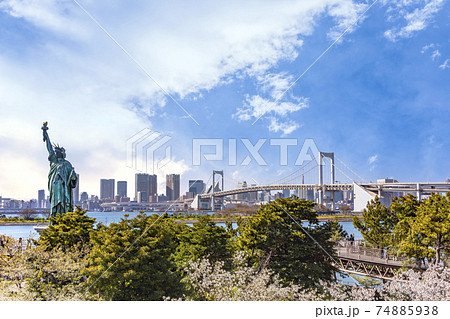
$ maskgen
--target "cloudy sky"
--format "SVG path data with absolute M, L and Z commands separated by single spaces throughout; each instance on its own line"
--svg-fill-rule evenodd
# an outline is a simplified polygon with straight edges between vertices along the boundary
M 450 3 L 444 0 L 360 0 L 235 1 L 0 0 L 0 196 L 22 199 L 36 198 L 38 189 L 46 188 L 48 168 L 47 155 L 40 127 L 48 120 L 50 138 L 67 149 L 67 157 L 81 177 L 80 190 L 99 195 L 99 178 L 112 178 L 129 181 L 129 194 L 134 194 L 134 174 L 139 171 L 153 172 L 153 162 L 145 168 L 138 157 L 133 159 L 133 147 L 139 155 L 155 135 L 144 134 L 152 131 L 168 137 L 166 143 L 154 152 L 161 193 L 164 173 L 181 173 L 182 191 L 186 191 L 188 179 L 208 179 L 212 169 L 224 169 L 227 188 L 239 180 L 267 183 L 296 169 L 295 160 L 305 139 L 312 138 L 321 151 L 332 152 L 367 181 L 390 176 L 402 181 L 443 181 L 450 177 L 450 124 Z M 203 158 L 200 166 L 193 165 L 192 139 L 223 139 L 224 161 L 208 161 Z M 270 139 L 297 139 L 299 145 L 289 147 L 288 165 L 279 165 L 279 146 L 270 146 Z M 245 147 L 243 139 L 254 145 L 261 139 L 266 139 L 259 152 L 267 165 L 259 165 Z M 236 164 L 229 160 L 229 144 L 236 140 Z M 158 160 L 169 154 L 171 161 Z

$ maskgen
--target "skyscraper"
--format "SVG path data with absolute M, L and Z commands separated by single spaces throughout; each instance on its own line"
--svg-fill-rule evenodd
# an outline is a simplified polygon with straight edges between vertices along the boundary
M 115 179 L 101 179 L 100 182 L 100 199 L 114 199 L 115 189 Z
M 178 174 L 169 174 L 167 175 L 166 176 L 166 195 L 168 200 L 175 200 L 179 199 L 180 195 L 180 175 Z
M 38 200 L 37 207 L 40 208 L 44 208 L 46 207 L 45 190 L 43 189 L 38 191 Z
M 138 201 L 138 196 L 141 202 L 149 202 L 151 198 L 156 201 L 157 197 L 157 175 L 151 175 L 141 173 L 143 174 L 135 174 L 135 200 Z M 141 195 L 138 194 L 141 193 Z
M 249 196 L 248 193 L 241 193 L 239 194 L 235 194 L 233 198 L 235 200 L 248 200 Z M 247 182 L 245 181 L 241 181 L 237 183 L 237 188 L 247 188 Z
M 117 195 L 118 195 L 122 197 L 127 197 L 127 182 L 125 181 L 117 181 Z
M 189 188 L 188 192 L 192 192 L 194 196 L 198 194 L 199 194 L 203 193 L 205 189 L 205 185 L 203 181 L 204 180 L 189 180 Z
M 155 198 L 155 202 L 157 198 L 157 175 L 149 175 L 149 184 L 148 195 L 153 198 Z
M 80 198 L 79 187 L 80 183 L 79 174 L 75 174 L 77 175 L 77 184 L 75 188 L 73 190 L 73 198 L 75 206 L 80 204 Z
M 88 201 L 89 199 L 88 193 L 86 192 L 82 192 L 80 196 L 80 200 L 82 203 Z

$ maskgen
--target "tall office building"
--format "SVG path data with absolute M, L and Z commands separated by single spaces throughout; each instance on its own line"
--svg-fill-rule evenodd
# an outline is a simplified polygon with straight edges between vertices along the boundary
M 203 181 L 204 180 L 189 180 L 189 188 L 188 192 L 192 192 L 194 196 L 198 194 L 199 194 L 203 193 L 205 189 L 205 185 Z
M 148 202 L 149 179 L 149 174 L 141 174 L 137 173 L 139 174 L 135 174 L 135 200 L 139 202 Z
M 180 175 L 178 174 L 169 174 L 167 175 L 166 176 L 166 192 L 167 200 L 175 200 L 179 199 L 180 195 Z
M 158 195 L 157 188 L 157 175 L 149 175 L 149 184 L 148 195 L 156 200 L 153 201 L 157 201 L 157 193 Z
M 79 174 L 77 174 L 77 184 L 75 188 L 73 190 L 73 200 L 75 205 L 79 205 L 80 203 L 80 198 L 79 187 L 80 183 Z
M 82 192 L 80 196 L 80 200 L 82 203 L 88 201 L 89 199 L 88 193 L 86 192 Z
M 121 197 L 127 197 L 127 182 L 125 181 L 117 181 L 117 195 Z
M 101 179 L 100 182 L 100 199 L 114 199 L 115 189 L 115 179 Z
M 249 198 L 249 194 L 247 193 L 238 193 L 240 194 L 235 194 L 233 198 L 235 200 L 248 200 Z M 241 181 L 237 183 L 236 188 L 247 188 L 247 182 L 245 181 Z
M 37 207 L 40 208 L 45 208 L 46 206 L 45 191 L 43 188 L 42 190 L 38 190 L 38 200 Z
M 249 192 L 248 194 L 250 202 L 251 201 L 257 201 L 257 197 L 258 193 L 256 192 Z M 251 184 L 252 188 L 254 186 L 258 186 L 255 184 Z
M 157 175 L 141 174 L 135 174 L 135 200 L 142 202 L 157 201 Z M 141 195 L 138 194 L 141 193 Z

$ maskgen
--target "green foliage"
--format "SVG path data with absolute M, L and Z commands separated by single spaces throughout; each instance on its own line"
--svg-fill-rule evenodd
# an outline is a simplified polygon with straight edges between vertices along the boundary
M 97 293 L 105 300 L 162 300 L 163 296 L 179 297 L 184 292 L 183 286 L 180 282 L 181 276 L 172 257 L 172 253 L 176 250 L 179 241 L 178 237 L 185 225 L 176 224 L 170 218 L 160 218 L 156 215 L 149 216 L 142 213 L 132 219 L 123 219 L 118 223 L 112 223 L 107 227 L 101 225 L 92 237 L 93 246 L 89 256 L 89 265 L 85 273 L 89 278 L 88 282 L 92 292 Z
M 320 279 L 331 280 L 336 269 L 332 266 L 328 255 L 334 255 L 333 243 L 329 240 L 333 231 L 331 223 L 317 224 L 317 213 L 313 211 L 314 202 L 293 197 L 291 198 L 279 199 L 261 207 L 259 211 L 245 223 L 240 223 L 238 228 L 239 236 L 237 240 L 237 248 L 247 252 L 250 264 L 256 265 L 261 268 L 268 267 L 280 276 L 285 283 L 291 282 L 306 286 L 311 286 L 317 283 Z M 309 227 L 301 226 L 302 220 L 306 220 L 310 223 Z M 314 239 L 309 238 L 305 231 Z M 327 250 L 326 254 L 322 249 Z
M 31 208 L 25 208 L 19 212 L 19 215 L 25 220 L 29 220 L 33 219 L 33 216 L 37 214 L 37 211 Z
M 379 245 L 383 247 L 388 247 L 391 242 L 391 234 L 398 221 L 397 216 L 393 213 L 379 201 L 378 197 L 377 197 L 369 203 L 363 213 L 363 221 L 360 220 L 355 216 L 353 220 L 354 225 L 361 233 L 366 241 L 374 245 Z
M 260 206 L 256 205 L 251 206 L 240 204 L 235 205 L 237 206 L 227 208 L 219 212 L 214 213 L 214 217 L 217 216 L 246 216 L 255 214 L 259 207 Z
M 392 245 L 392 250 L 398 254 L 396 255 L 405 255 L 418 261 L 423 260 L 428 254 L 428 248 L 423 246 L 420 241 L 420 238 L 412 231 L 412 227 L 417 217 L 417 213 L 420 203 L 415 196 L 411 194 L 406 194 L 408 195 L 397 198 L 396 196 L 392 201 L 391 206 L 391 212 L 397 216 L 398 222 L 395 226 L 391 235 Z
M 335 218 L 334 221 L 329 221 L 328 223 L 330 224 L 331 232 L 331 236 L 330 240 L 334 242 L 345 239 L 347 236 L 348 238 L 348 233 L 344 230 L 343 226 L 338 222 L 337 218 Z
M 364 223 L 355 218 L 353 223 L 360 231 L 367 242 L 384 247 L 390 247 L 390 250 L 398 254 L 409 257 L 411 261 L 419 264 L 425 261 L 432 263 L 439 264 L 442 260 L 442 254 L 449 253 L 450 243 L 450 193 L 444 196 L 434 193 L 427 199 L 419 202 L 415 196 L 410 194 L 398 198 L 394 198 L 389 209 L 382 205 L 377 198 L 369 203 L 363 214 Z
M 352 211 L 351 207 L 347 206 L 348 205 L 344 205 L 340 207 L 339 210 L 340 211 L 344 213 L 350 212 Z
M 50 249 L 58 247 L 65 249 L 80 245 L 88 245 L 90 241 L 90 236 L 94 229 L 95 219 L 86 216 L 86 211 L 82 211 L 78 206 L 76 211 L 63 214 L 59 214 L 55 217 L 52 217 L 53 225 L 47 226 L 49 227 L 42 231 L 40 238 L 37 242 L 37 245 L 42 245 Z
M 231 224 L 228 229 L 217 225 L 211 221 L 210 216 L 200 216 L 197 223 L 194 223 L 192 227 L 186 227 L 179 237 L 180 241 L 175 253 L 175 259 L 180 270 L 184 269 L 188 261 L 195 261 L 201 258 L 208 258 L 211 262 L 222 261 L 228 263 L 232 256 L 232 249 L 231 240 L 233 236 Z
M 65 249 L 59 247 L 51 249 L 47 249 L 43 246 L 38 246 L 26 252 L 26 257 L 28 272 L 27 277 L 27 289 L 33 296 L 33 300 L 90 300 L 94 298 L 87 290 L 85 282 L 86 278 L 82 274 L 82 270 L 87 266 L 87 251 L 88 247 L 72 247 Z
M 425 247 L 427 247 L 427 256 L 431 262 L 432 259 L 437 266 L 440 262 L 442 253 L 446 251 L 448 252 L 450 247 L 450 192 L 444 196 L 434 193 L 419 206 L 417 212 L 417 216 L 412 226 L 412 232 L 415 237 L 419 238 L 421 244 Z

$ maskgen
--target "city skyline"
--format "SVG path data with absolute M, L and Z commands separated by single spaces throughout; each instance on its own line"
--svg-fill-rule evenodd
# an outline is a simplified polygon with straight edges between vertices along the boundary
M 0 63 L 0 95 L 2 164 L 0 168 L 0 196 L 21 199 L 35 198 L 39 189 L 47 189 L 48 161 L 40 127 L 48 120 L 50 139 L 66 148 L 67 157 L 81 177 L 80 192 L 99 195 L 99 178 L 113 178 L 117 181 L 127 181 L 129 198 L 135 191 L 134 175 L 139 172 L 158 175 L 158 189 L 163 189 L 166 174 L 180 174 L 185 181 L 199 179 L 207 181 L 213 169 L 224 170 L 226 188 L 235 187 L 237 181 L 265 184 L 298 168 L 293 164 L 303 142 L 310 137 L 321 151 L 334 153 L 367 181 L 388 177 L 403 181 L 444 181 L 450 177 L 450 148 L 445 137 L 450 135 L 449 118 L 450 82 L 449 3 L 441 0 L 378 1 L 371 7 L 372 2 L 352 0 L 331 0 L 246 3 L 232 1 L 193 5 L 176 0 L 170 7 L 162 2 L 108 5 L 105 1 L 80 2 L 129 55 L 125 54 L 90 18 L 71 2 L 50 1 L 29 3 L 25 6 L 10 0 L 0 3 L 1 46 Z M 167 142 L 149 156 L 144 168 L 128 162 L 130 139 L 146 128 L 167 138 Z M 194 139 L 223 139 L 224 161 L 202 161 L 201 165 L 192 165 Z M 269 144 L 269 139 L 297 139 L 287 166 L 279 164 L 279 146 Z M 262 139 L 267 139 L 260 152 L 268 165 L 258 165 L 245 146 L 245 141 L 254 146 Z M 237 162 L 231 166 L 228 161 L 232 142 L 236 142 Z M 188 189 L 187 183 L 181 182 L 181 194 Z M 145 144 L 134 153 L 141 154 Z M 160 160 L 170 154 L 168 162 Z

